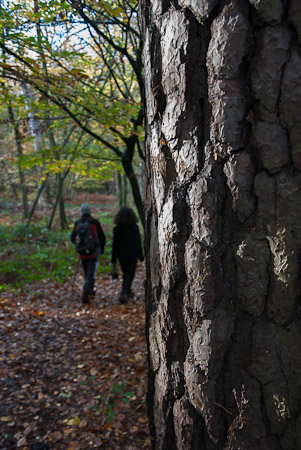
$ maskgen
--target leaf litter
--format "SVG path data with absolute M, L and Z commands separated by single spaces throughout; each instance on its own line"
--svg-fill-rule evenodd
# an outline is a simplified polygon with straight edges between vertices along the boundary
M 118 298 L 121 281 L 99 276 L 96 285 L 97 294 L 93 302 L 87 307 L 81 304 L 82 275 L 75 276 L 62 285 L 47 279 L 35 284 L 30 293 L 20 290 L 16 293 L 0 293 L 0 450 L 25 449 L 37 443 L 46 444 L 44 448 L 64 450 L 86 450 L 98 448 L 121 450 L 151 449 L 147 423 L 145 399 L 146 385 L 146 348 L 144 332 L 144 265 L 139 265 L 134 283 L 135 299 L 124 305 L 119 305 Z

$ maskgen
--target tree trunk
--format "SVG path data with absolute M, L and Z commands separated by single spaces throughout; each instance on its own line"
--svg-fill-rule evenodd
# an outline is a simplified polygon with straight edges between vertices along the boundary
M 28 202 L 28 195 L 24 172 L 21 166 L 21 159 L 23 155 L 22 139 L 21 134 L 18 123 L 15 119 L 13 108 L 10 106 L 8 106 L 8 112 L 11 123 L 14 130 L 17 151 L 18 157 L 18 170 L 22 200 L 22 204 L 23 218 L 27 218 L 29 213 Z
M 149 354 L 148 393 L 147 401 L 153 449 L 250 450 L 296 450 L 301 448 L 301 385 L 300 274 L 301 252 L 301 116 L 299 112 L 301 101 L 300 75 L 301 71 L 301 6 L 298 0 L 289 2 L 254 0 L 225 1 L 211 0 L 204 1 L 178 0 L 177 4 L 161 0 L 142 0 L 145 38 L 144 60 L 145 64 L 147 121 L 147 222 L 147 335 Z
M 49 174 L 47 174 L 46 177 L 39 187 L 38 191 L 32 206 L 30 211 L 29 214 L 27 222 L 27 226 L 29 226 L 34 213 L 36 208 L 38 204 L 39 199 L 47 182 L 47 181 Z
M 126 149 L 121 159 L 122 165 L 131 187 L 133 196 L 133 199 L 138 212 L 139 217 L 144 227 L 145 222 L 144 217 L 144 206 L 139 187 L 138 181 L 135 173 L 133 167 L 133 158 L 136 140 L 135 136 L 131 137 L 132 138 L 125 139 L 126 143 Z
M 61 193 L 59 201 L 60 220 L 60 225 L 62 230 L 68 228 L 68 222 L 65 209 L 64 194 L 63 184 L 64 180 L 62 180 L 62 186 Z
M 128 189 L 127 182 L 127 178 L 125 174 L 120 172 L 121 171 L 117 171 L 117 186 L 118 200 L 119 206 L 120 208 L 127 205 Z
M 37 112 L 32 109 L 34 104 L 36 100 L 34 91 L 32 87 L 25 83 L 21 85 L 25 101 L 25 106 L 28 111 L 28 118 L 29 130 L 30 134 L 34 137 L 34 146 L 35 152 L 39 152 L 45 145 L 44 140 L 44 133 L 45 125 L 38 117 Z M 43 188 L 38 195 L 38 200 L 41 200 L 41 203 L 48 205 L 52 205 L 52 201 L 50 191 L 50 177 L 47 177 L 46 182 L 43 182 Z M 41 174 L 41 170 L 36 169 L 37 174 Z
M 64 182 L 71 168 L 67 168 L 69 169 L 65 170 L 64 174 L 57 174 L 57 193 L 55 201 L 47 228 L 51 230 L 56 211 L 58 205 L 59 205 L 60 215 L 60 222 L 62 229 L 67 227 L 67 219 L 65 213 L 64 204 L 64 200 L 62 199 Z

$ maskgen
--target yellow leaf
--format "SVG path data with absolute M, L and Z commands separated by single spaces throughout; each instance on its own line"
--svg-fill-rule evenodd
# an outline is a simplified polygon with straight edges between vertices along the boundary
M 78 416 L 77 416 L 73 418 L 73 424 L 76 425 L 80 424 L 81 420 Z
M 1 418 L 0 416 L 0 421 L 4 422 L 8 422 L 12 420 L 12 417 L 10 416 L 2 416 Z
M 70 426 L 73 425 L 78 425 L 81 421 L 82 420 L 78 417 L 74 417 L 73 419 L 69 419 L 66 423 L 68 423 L 66 424 Z

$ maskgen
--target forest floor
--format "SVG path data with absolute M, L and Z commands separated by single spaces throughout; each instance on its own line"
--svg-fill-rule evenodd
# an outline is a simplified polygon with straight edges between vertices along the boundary
M 102 448 L 116 450 L 147 450 L 151 448 L 148 430 L 145 399 L 146 389 L 146 349 L 144 329 L 144 287 L 145 269 L 144 264 L 139 264 L 133 286 L 136 298 L 123 306 L 117 301 L 122 279 L 112 280 L 108 275 L 99 275 L 96 284 L 96 297 L 90 305 L 84 307 L 81 303 L 82 271 L 80 267 L 75 275 L 62 284 L 47 279 L 31 286 L 30 292 L 19 289 L 17 293 L 0 293 L 0 449 L 5 450 L 38 448 L 43 449 L 73 450 Z
M 80 294 L 82 282 L 81 275 L 61 285 L 48 280 L 35 285 L 34 293 L 0 294 L 0 449 L 28 449 L 33 443 L 47 443 L 50 449 L 72 450 L 101 448 L 112 449 L 150 449 L 145 403 L 146 381 L 146 349 L 144 333 L 144 293 L 143 286 L 144 268 L 141 264 L 137 272 L 134 288 L 136 295 L 134 300 L 124 305 L 118 303 L 120 280 L 98 279 L 96 299 L 87 308 L 81 305 Z

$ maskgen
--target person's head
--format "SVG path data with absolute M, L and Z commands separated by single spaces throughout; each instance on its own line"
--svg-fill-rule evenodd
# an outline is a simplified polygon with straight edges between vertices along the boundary
M 81 206 L 81 212 L 83 215 L 86 214 L 91 214 L 91 208 L 89 204 L 85 202 L 85 204 L 84 202 Z
M 122 207 L 118 212 L 115 217 L 114 222 L 116 225 L 120 225 L 132 223 L 137 223 L 138 220 L 136 215 L 132 209 L 128 207 Z

